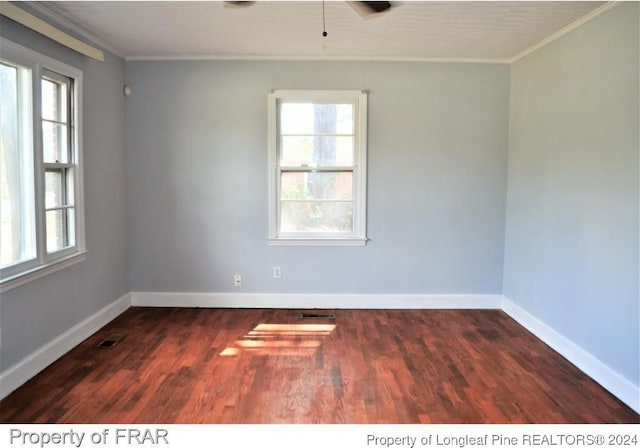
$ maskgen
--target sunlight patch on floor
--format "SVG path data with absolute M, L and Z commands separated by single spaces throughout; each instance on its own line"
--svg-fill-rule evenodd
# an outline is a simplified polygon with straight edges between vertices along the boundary
M 269 354 L 289 356 L 310 356 L 322 345 L 322 338 L 330 335 L 335 330 L 336 324 L 268 324 L 264 323 L 258 325 L 247 333 L 242 339 L 235 342 L 221 352 L 219 356 L 236 356 L 244 352 L 255 354 Z

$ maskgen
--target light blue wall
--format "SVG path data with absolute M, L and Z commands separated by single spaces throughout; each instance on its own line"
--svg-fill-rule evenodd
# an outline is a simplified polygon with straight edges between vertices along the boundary
M 501 293 L 502 280 L 509 94 L 509 66 L 494 64 L 392 63 L 355 62 L 179 61 L 156 62 L 143 61 L 127 63 L 127 81 L 134 90 L 126 105 L 127 122 L 126 131 L 128 179 L 131 283 L 132 291 L 218 292 L 389 293 Z M 267 241 L 267 92 L 271 89 L 365 89 L 369 91 L 368 245 L 364 247 L 269 247 Z M 243 274 L 243 288 L 234 288 L 232 279 L 234 273 Z M 271 279 L 271 267 L 282 266 L 282 279 Z
M 85 215 L 88 254 L 85 262 L 3 293 L 0 299 L 0 326 L 2 330 L 2 346 L 0 350 L 0 372 L 4 371 L 83 320 L 92 315 L 129 291 L 128 278 L 125 163 L 124 154 L 124 101 L 122 91 L 125 70 L 123 60 L 107 54 L 105 63 L 94 61 L 70 51 L 0 16 L 0 33 L 3 37 L 83 70 L 84 96 L 83 106 Z
M 639 274 L 639 25 L 638 2 L 621 5 L 512 65 L 507 220 L 504 279 L 504 295 L 636 384 L 640 385 Z

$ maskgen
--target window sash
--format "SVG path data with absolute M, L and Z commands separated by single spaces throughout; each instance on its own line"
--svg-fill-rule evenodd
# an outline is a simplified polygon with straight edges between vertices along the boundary
M 46 164 L 45 175 L 45 200 L 44 207 L 45 221 L 47 224 L 45 228 L 47 254 L 52 254 L 73 247 L 75 240 L 74 234 L 76 217 L 73 193 L 75 189 L 75 183 L 73 179 L 73 167 L 68 164 L 59 167 L 55 164 Z M 56 204 L 47 205 L 47 196 L 50 192 L 47 185 L 46 178 L 46 174 L 59 174 L 59 198 Z M 59 221 L 55 221 L 47 219 L 53 214 L 60 215 Z M 50 228 L 54 223 L 59 223 L 59 229 L 58 226 Z M 59 239 L 61 243 L 53 243 Z M 56 235 L 55 237 L 50 232 Z
M 56 143 L 60 149 L 60 159 L 47 160 L 44 153 L 45 149 L 45 141 L 42 142 L 43 150 L 43 159 L 44 163 L 66 164 L 73 164 L 75 155 L 74 140 L 74 107 L 75 101 L 74 82 L 72 78 L 66 76 L 47 69 L 43 69 L 40 79 L 42 92 L 42 83 L 47 82 L 54 84 L 56 86 L 55 111 L 56 118 L 46 118 L 42 107 L 41 116 L 42 129 L 44 130 L 45 125 L 53 125 L 53 129 L 59 129 Z M 46 100 L 42 96 L 42 104 Z
M 15 111 L 16 125 L 14 164 L 13 168 L 6 166 L 3 175 L 7 194 L 11 194 L 9 189 L 16 189 L 11 199 L 17 201 L 16 206 L 10 202 L 2 204 L 3 208 L 0 218 L 17 213 L 16 221 L 21 225 L 17 233 L 20 243 L 15 247 L 14 232 L 3 232 L 1 244 L 4 248 L 13 246 L 19 253 L 2 265 L 2 272 L 17 272 L 24 266 L 31 266 L 37 263 L 36 232 L 36 216 L 34 182 L 34 158 L 33 125 L 32 119 L 33 113 L 33 91 L 32 87 L 33 69 L 22 61 L 5 58 L 3 53 L 2 64 L 15 70 L 15 83 L 16 105 Z M 9 178 L 10 173 L 19 173 L 19 177 L 12 182 Z M 9 161 L 8 155 L 4 153 L 3 157 L 7 157 L 3 162 Z M 6 206 L 13 209 L 7 213 Z M 11 150 L 6 146 L 3 150 Z M 10 242 L 7 235 L 12 236 Z

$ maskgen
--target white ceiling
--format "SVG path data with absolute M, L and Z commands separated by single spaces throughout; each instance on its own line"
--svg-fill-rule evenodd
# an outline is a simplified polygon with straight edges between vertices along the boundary
M 381 16 L 365 20 L 344 1 L 327 1 L 325 5 L 327 37 L 322 37 L 322 1 L 258 2 L 246 8 L 226 8 L 222 2 L 149 1 L 137 2 L 53 1 L 36 3 L 37 9 L 52 14 L 121 56 L 131 59 L 217 58 L 352 59 L 471 59 L 507 61 L 602 6 L 604 2 L 581 2 L 577 1 L 535 2 L 516 1 L 484 2 L 456 1 L 449 2 L 415 1 L 393 2 L 393 8 Z

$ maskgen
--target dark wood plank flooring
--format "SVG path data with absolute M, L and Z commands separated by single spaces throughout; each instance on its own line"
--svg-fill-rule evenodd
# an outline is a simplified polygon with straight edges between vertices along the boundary
M 297 310 L 260 310 L 131 308 L 0 402 L 0 422 L 45 423 L 618 423 L 640 423 L 638 415 L 500 311 L 408 310 L 335 310 L 336 320 L 311 319 L 299 320 Z M 115 332 L 127 337 L 112 348 L 96 348 L 99 342 Z

